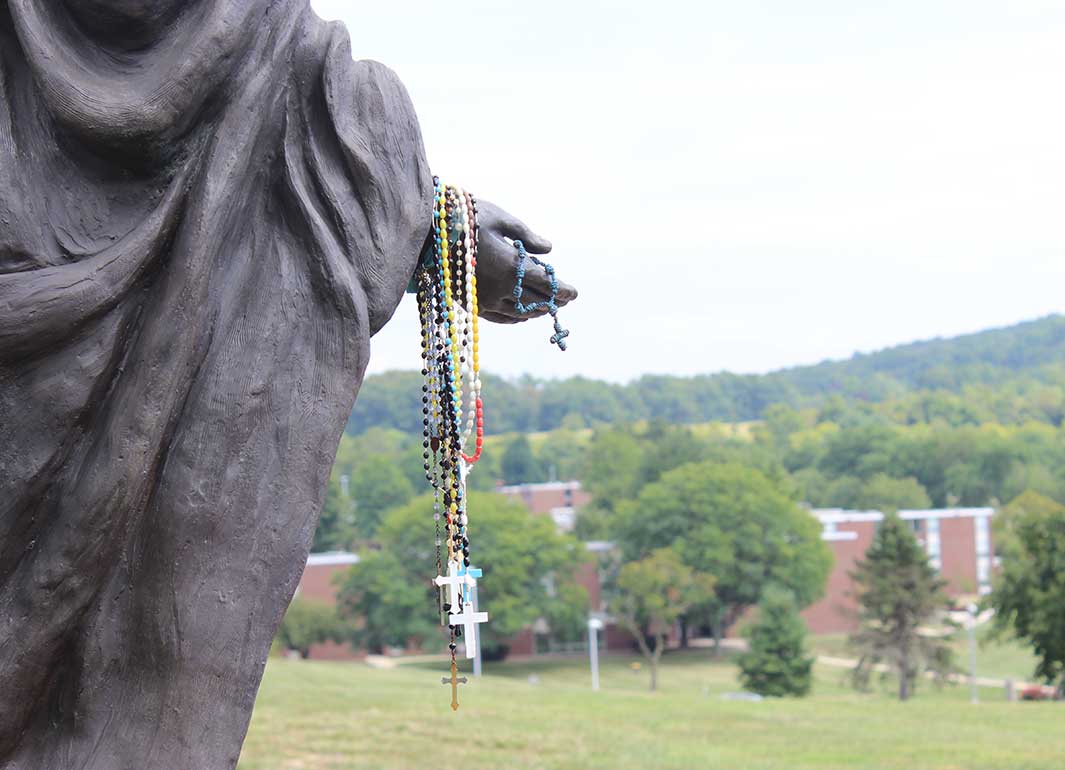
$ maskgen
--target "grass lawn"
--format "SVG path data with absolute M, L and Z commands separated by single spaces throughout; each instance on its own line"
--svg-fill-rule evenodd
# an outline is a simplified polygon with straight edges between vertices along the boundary
M 1017 640 L 1002 640 L 990 639 L 990 627 L 983 627 L 977 630 L 977 676 L 1004 679 L 1011 678 L 1017 681 L 1034 681 L 1033 676 L 1037 660 L 1030 647 Z M 848 648 L 845 634 L 810 636 L 810 649 L 818 654 L 848 658 L 856 657 L 854 651 Z M 958 631 L 952 643 L 955 654 L 955 665 L 966 675 L 969 669 L 969 656 L 967 636 L 964 631 Z
M 482 679 L 460 687 L 461 710 L 456 714 L 449 709 L 449 688 L 439 684 L 445 666 L 404 666 L 394 670 L 374 670 L 359 664 L 272 660 L 266 672 L 238 770 L 445 770 L 595 769 L 710 768 L 717 770 L 823 770 L 862 768 L 924 770 L 1029 770 L 1065 767 L 1065 703 L 1006 703 L 1001 691 L 985 690 L 980 705 L 969 704 L 967 687 L 953 687 L 940 691 L 922 685 L 915 700 L 901 705 L 884 692 L 858 694 L 843 687 L 839 669 L 818 669 L 814 695 L 804 700 L 769 700 L 758 703 L 722 700 L 721 694 L 737 690 L 734 664 L 713 660 L 705 650 L 666 655 L 658 693 L 648 693 L 646 670 L 633 674 L 628 665 L 638 658 L 610 654 L 604 661 L 601 693 L 590 692 L 587 664 L 581 660 L 546 660 L 488 665 Z

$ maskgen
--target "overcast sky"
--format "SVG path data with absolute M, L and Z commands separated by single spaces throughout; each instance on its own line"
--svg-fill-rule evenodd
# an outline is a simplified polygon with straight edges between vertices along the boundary
M 815 0 L 758 2 L 647 0 L 468 0 L 464 2 L 311 0 L 319 15 L 347 23 L 355 57 L 381 60 L 399 73 L 414 99 L 433 171 L 508 209 L 555 242 L 552 263 L 582 294 L 560 317 L 572 333 L 566 354 L 548 344 L 548 319 L 482 333 L 482 365 L 494 373 L 600 377 L 623 382 L 644 373 L 761 372 L 930 337 L 953 335 L 1061 311 L 1065 306 L 1065 3 L 1036 0 L 873 2 Z M 417 316 L 408 297 L 389 326 L 374 339 L 370 371 L 418 367 Z

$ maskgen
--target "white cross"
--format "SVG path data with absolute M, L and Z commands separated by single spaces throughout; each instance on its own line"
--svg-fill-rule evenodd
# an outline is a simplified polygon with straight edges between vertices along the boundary
M 449 622 L 451 626 L 464 625 L 463 636 L 465 643 L 466 658 L 471 659 L 475 657 L 477 648 L 476 635 L 476 624 L 488 622 L 488 616 L 486 612 L 473 612 L 469 603 L 463 606 L 463 614 L 449 614 Z
M 453 560 L 448 560 L 448 577 L 438 576 L 432 581 L 438 586 L 442 586 L 447 585 L 449 590 L 449 602 L 453 608 L 458 606 L 458 586 L 472 586 L 476 584 L 475 579 L 464 572 L 459 574 L 460 566 L 458 562 Z

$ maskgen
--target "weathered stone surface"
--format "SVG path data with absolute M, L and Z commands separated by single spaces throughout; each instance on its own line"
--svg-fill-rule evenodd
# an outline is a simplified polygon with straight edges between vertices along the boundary
M 0 0 L 0 767 L 39 770 L 136 770 L 232 767 L 236 762 L 273 633 L 301 574 L 337 444 L 365 369 L 371 335 L 388 320 L 401 297 L 427 232 L 432 185 L 415 116 L 403 87 L 383 65 L 353 61 L 344 27 L 319 20 L 302 0 L 55 0 Z

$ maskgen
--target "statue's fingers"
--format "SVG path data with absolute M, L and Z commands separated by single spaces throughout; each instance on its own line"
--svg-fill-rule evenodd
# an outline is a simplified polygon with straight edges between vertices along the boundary
M 558 292 L 556 296 L 556 304 L 561 307 L 576 299 L 578 295 L 577 289 L 571 285 L 561 281 L 558 282 Z
M 504 212 L 500 224 L 500 229 L 503 234 L 513 240 L 521 240 L 528 253 L 540 255 L 549 253 L 552 249 L 552 245 L 549 240 L 537 234 L 522 221 Z
M 520 226 L 506 233 L 510 237 L 514 240 L 521 240 L 528 253 L 539 255 L 548 254 L 552 249 L 552 245 L 549 240 L 535 233 L 530 229 L 524 223 L 518 222 Z
M 479 203 L 479 211 L 487 230 L 497 230 L 499 234 L 514 240 L 521 240 L 527 251 L 533 254 L 545 254 L 550 252 L 552 247 L 550 241 L 534 232 L 522 221 L 507 211 L 492 203 L 482 199 Z

